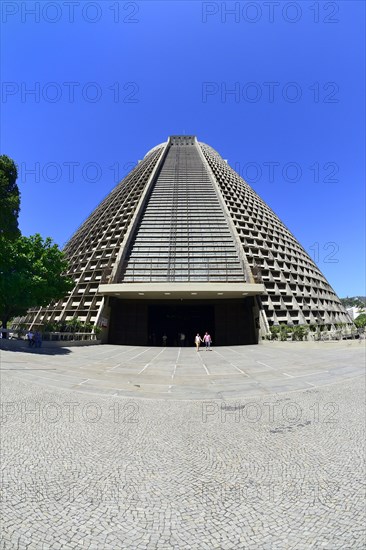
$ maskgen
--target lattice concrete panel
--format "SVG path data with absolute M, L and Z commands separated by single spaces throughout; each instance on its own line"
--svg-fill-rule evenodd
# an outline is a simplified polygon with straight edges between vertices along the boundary
M 254 191 L 221 157 L 216 151 L 206 144 L 200 143 L 201 148 L 214 174 L 241 240 L 246 257 L 251 267 L 258 270 L 268 294 L 260 297 L 270 325 L 279 323 L 310 324 L 318 323 L 323 324 L 350 323 L 350 319 L 337 296 L 319 269 L 296 239 L 278 217 Z

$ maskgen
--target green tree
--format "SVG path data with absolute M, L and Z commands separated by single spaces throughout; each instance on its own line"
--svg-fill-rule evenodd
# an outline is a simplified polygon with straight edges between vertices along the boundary
M 366 304 L 366 302 L 365 297 L 359 296 L 354 296 L 356 297 L 351 297 L 341 298 L 340 300 L 344 307 L 355 307 L 364 308 Z
M 295 325 L 292 330 L 292 335 L 291 333 L 292 340 L 297 341 L 303 341 L 306 337 L 309 331 L 308 327 L 303 325 Z
M 17 169 L 14 161 L 5 155 L 1 155 L 0 160 L 0 237 L 8 239 L 17 238 L 20 234 L 18 227 L 18 218 L 20 206 L 20 195 L 18 187 L 16 183 L 17 175 Z
M 43 239 L 40 235 L 36 235 L 28 237 L 21 236 L 14 240 L 1 239 L 0 254 L 0 312 L 3 329 L 7 327 L 7 323 L 12 317 L 25 314 L 28 308 L 48 305 L 51 301 L 61 299 L 73 286 L 73 281 L 64 275 L 67 268 L 67 262 L 62 251 L 58 247 L 50 238 Z
M 366 326 L 366 315 L 365 313 L 361 313 L 354 321 L 354 323 L 358 328 L 362 328 Z

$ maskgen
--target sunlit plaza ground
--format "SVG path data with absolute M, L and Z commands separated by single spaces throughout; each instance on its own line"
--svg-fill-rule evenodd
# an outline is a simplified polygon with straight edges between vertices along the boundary
M 102 346 L 8 350 L 1 350 L 2 422 L 1 426 L 2 504 L 2 549 L 253 549 L 360 549 L 365 547 L 364 457 L 363 453 L 365 402 L 364 372 L 365 356 L 364 340 L 337 342 L 270 342 L 256 346 L 220 347 L 197 353 L 194 348 L 156 348 L 106 345 Z

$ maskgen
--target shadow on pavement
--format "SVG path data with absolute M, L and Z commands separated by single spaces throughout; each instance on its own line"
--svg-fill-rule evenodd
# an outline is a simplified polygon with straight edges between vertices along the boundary
M 0 340 L 0 350 L 3 351 L 17 352 L 28 353 L 32 355 L 65 355 L 70 354 L 72 350 L 62 347 L 51 347 L 43 346 L 40 348 L 30 348 L 26 343 L 23 347 L 22 343 L 19 343 L 12 341 L 10 345 L 6 342 Z

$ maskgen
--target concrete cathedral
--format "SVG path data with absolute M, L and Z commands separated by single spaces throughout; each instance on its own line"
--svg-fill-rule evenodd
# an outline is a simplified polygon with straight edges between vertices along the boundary
M 24 321 L 31 328 L 41 327 L 47 322 L 77 319 L 102 327 L 102 341 L 115 344 L 160 345 L 165 334 L 169 345 L 179 345 L 179 335 L 183 333 L 191 345 L 197 332 L 209 331 L 216 345 L 252 344 L 269 331 L 270 326 L 282 323 L 293 325 L 326 325 L 329 329 L 337 323 L 352 324 L 339 299 L 319 269 L 293 235 L 269 207 L 214 149 L 198 141 L 195 136 L 177 135 L 150 150 L 143 159 L 108 195 L 74 234 L 64 249 L 69 262 L 69 275 L 76 282 L 73 290 L 62 300 L 48 307 L 30 310 Z

